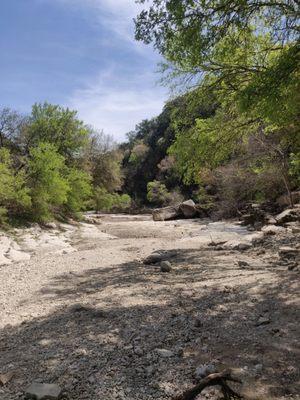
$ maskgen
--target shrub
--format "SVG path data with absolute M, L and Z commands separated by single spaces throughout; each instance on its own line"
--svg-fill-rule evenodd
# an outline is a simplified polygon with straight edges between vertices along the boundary
M 41 221 L 46 221 L 52 218 L 56 208 L 68 202 L 68 194 L 71 190 L 67 179 L 64 175 L 66 169 L 64 157 L 59 154 L 55 146 L 49 143 L 40 143 L 37 147 L 30 150 L 29 171 L 34 219 Z
M 94 206 L 97 211 L 110 211 L 114 209 L 119 210 L 124 210 L 130 207 L 131 203 L 131 199 L 129 195 L 125 194 L 120 195 L 116 193 L 109 193 L 106 189 L 101 187 L 96 187 L 94 193 Z
M 69 212 L 77 213 L 85 209 L 90 198 L 92 193 L 91 184 L 91 176 L 85 172 L 74 168 L 69 168 L 67 175 L 67 180 L 70 190 L 68 191 L 67 198 L 66 207 Z
M 171 199 L 170 193 L 168 191 L 165 185 L 162 183 L 158 181 L 152 181 L 154 182 L 149 182 L 147 185 L 147 198 L 150 203 L 159 206 L 165 205 L 169 203 Z
M 12 160 L 8 149 L 2 148 L 0 151 L 0 223 L 4 223 L 6 219 L 7 214 L 11 214 L 18 215 L 27 211 L 30 207 L 31 203 L 31 199 L 29 194 L 29 190 L 26 186 L 26 176 L 24 170 L 16 171 L 13 166 Z

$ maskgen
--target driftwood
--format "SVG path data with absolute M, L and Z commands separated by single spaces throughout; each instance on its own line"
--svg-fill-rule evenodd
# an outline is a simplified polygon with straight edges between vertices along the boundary
M 200 381 L 197 385 L 178 396 L 173 398 L 173 400 L 195 400 L 196 396 L 200 394 L 203 389 L 210 386 L 220 385 L 224 396 L 224 399 L 228 400 L 233 399 L 243 399 L 240 395 L 230 388 L 226 382 L 227 381 L 242 383 L 240 380 L 231 376 L 231 370 L 226 370 L 219 373 L 214 373 L 209 375 Z

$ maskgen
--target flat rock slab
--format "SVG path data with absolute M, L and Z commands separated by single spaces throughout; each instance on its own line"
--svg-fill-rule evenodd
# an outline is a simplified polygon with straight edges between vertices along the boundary
M 60 387 L 58 385 L 54 384 L 49 384 L 34 382 L 26 389 L 25 393 L 25 397 L 28 399 L 37 400 L 57 400 L 61 397 L 62 391 Z

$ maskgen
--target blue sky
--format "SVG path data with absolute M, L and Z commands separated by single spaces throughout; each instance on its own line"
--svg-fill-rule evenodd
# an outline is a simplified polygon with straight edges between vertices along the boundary
M 167 97 L 167 90 L 158 85 L 159 76 L 156 72 L 159 58 L 150 47 L 134 41 L 132 19 L 140 8 L 133 0 L 1 0 L 0 5 L 0 106 L 8 106 L 23 112 L 29 112 L 33 103 L 46 101 L 70 107 L 77 110 L 84 121 L 112 135 L 118 140 L 125 139 L 125 133 L 134 128 L 135 124 L 142 120 L 156 115 L 160 112 Z

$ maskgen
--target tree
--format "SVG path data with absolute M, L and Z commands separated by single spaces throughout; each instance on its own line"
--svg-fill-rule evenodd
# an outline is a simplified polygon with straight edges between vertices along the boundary
M 63 156 L 59 154 L 55 145 L 44 142 L 40 142 L 37 147 L 30 148 L 30 159 L 28 163 L 32 203 L 32 209 L 34 213 L 34 218 L 40 221 L 45 221 L 52 218 L 57 209 L 68 201 L 68 195 L 70 191 L 70 186 L 65 176 L 65 160 Z
M 288 193 L 291 189 L 291 172 L 293 168 L 292 154 L 299 154 L 300 145 L 299 132 L 300 107 L 299 66 L 299 3 L 295 1 L 263 2 L 257 1 L 228 1 L 164 0 L 153 0 L 152 5 L 140 13 L 136 20 L 136 38 L 147 43 L 153 42 L 155 46 L 165 58 L 169 69 L 169 76 L 172 80 L 182 76 L 198 89 L 190 93 L 200 104 L 212 98 L 215 111 L 210 115 L 197 115 L 191 125 L 181 112 L 173 113 L 173 126 L 176 133 L 176 139 L 169 152 L 175 156 L 179 171 L 186 183 L 201 183 L 201 170 L 214 169 L 230 162 L 237 157 L 247 154 L 249 137 L 255 137 L 269 143 L 267 158 L 277 163 Z M 187 115 L 193 115 L 193 108 L 189 103 Z
M 7 107 L 0 109 L 0 148 L 5 146 L 6 147 L 12 147 L 17 144 L 15 143 L 18 139 L 20 135 L 25 122 L 25 117 Z
M 135 33 L 136 39 L 142 41 L 147 44 L 153 42 L 155 48 L 170 62 L 174 64 L 183 72 L 204 73 L 208 71 L 220 71 L 223 67 L 214 63 L 214 47 L 225 38 L 242 31 L 250 31 L 253 25 L 258 36 L 262 32 L 269 34 L 272 43 L 271 50 L 279 49 L 285 44 L 298 38 L 299 34 L 299 2 L 295 0 L 282 1 L 232 0 L 210 0 L 206 1 L 192 0 L 153 0 L 151 6 L 143 10 L 137 17 L 135 21 L 136 29 Z M 139 3 L 146 4 L 146 0 L 140 0 Z
M 122 153 L 118 149 L 113 139 L 110 135 L 106 135 L 103 131 L 98 131 L 94 129 L 90 128 L 90 133 L 88 145 L 86 147 L 82 157 L 86 170 L 89 171 L 92 177 L 92 183 L 94 187 L 102 187 L 106 189 L 110 192 L 113 192 L 121 189 L 123 176 L 122 177 L 121 167 Z
M 67 211 L 73 213 L 77 213 L 81 211 L 86 209 L 89 200 L 92 194 L 91 180 L 92 180 L 90 175 L 84 171 L 79 170 L 75 168 L 67 168 L 66 179 L 69 186 L 69 190 L 67 196 L 66 205 Z
M 113 209 L 120 211 L 124 210 L 130 207 L 131 199 L 129 195 L 125 194 L 120 195 L 117 193 L 112 193 L 108 192 L 105 188 L 101 187 L 96 187 L 94 191 L 94 206 L 96 211 L 105 211 L 107 212 Z
M 26 187 L 26 176 L 24 170 L 18 171 L 14 170 L 12 159 L 9 150 L 5 148 L 1 148 L 0 151 L 0 223 L 3 223 L 8 212 L 11 215 L 17 216 L 28 213 L 31 205 L 31 200 L 28 187 Z
M 56 146 L 58 153 L 65 157 L 67 163 L 71 164 L 75 159 L 79 157 L 80 153 L 87 144 L 89 133 L 88 127 L 84 125 L 84 123 L 77 118 L 77 112 L 55 105 L 45 103 L 43 104 L 36 104 L 32 107 L 32 111 L 26 133 L 26 143 L 27 149 L 39 145 L 39 143 L 44 142 L 52 143 Z

